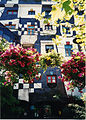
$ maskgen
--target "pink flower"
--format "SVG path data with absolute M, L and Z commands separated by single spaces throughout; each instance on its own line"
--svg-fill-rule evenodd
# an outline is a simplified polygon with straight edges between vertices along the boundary
M 83 73 L 79 73 L 78 76 L 78 77 L 82 77 Z
M 6 70 L 5 75 L 8 75 L 9 71 L 7 71 Z
M 4 84 L 5 86 L 7 82 L 4 82 Z
M 58 79 L 61 79 L 61 76 L 58 76 Z
M 12 81 L 10 80 L 9 78 L 8 82 Z
M 6 75 L 5 80 L 8 80 L 10 78 L 7 76 Z

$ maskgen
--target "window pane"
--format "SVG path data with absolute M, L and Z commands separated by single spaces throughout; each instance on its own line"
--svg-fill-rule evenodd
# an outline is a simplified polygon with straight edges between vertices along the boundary
M 32 30 L 32 34 L 34 34 L 34 30 Z
M 29 10 L 28 15 L 35 15 L 35 11 L 30 11 Z
M 56 78 L 54 77 L 52 77 L 52 80 Z
M 8 25 L 5 26 L 8 28 L 10 28 L 10 26 Z
M 52 80 L 52 83 L 56 83 L 56 80 Z
M 52 79 L 50 78 L 52 77 L 48 77 L 48 80 Z
M 48 83 L 51 83 L 51 80 L 48 80 Z
M 15 25 L 14 27 L 12 24 L 11 29 L 15 29 Z
M 8 14 L 12 14 L 12 11 L 9 11 Z
M 72 50 L 71 51 L 72 45 L 65 45 L 65 55 L 67 56 L 71 56 Z
M 13 14 L 17 14 L 16 10 L 14 13 L 13 11 Z
M 34 26 L 28 26 L 28 28 L 33 29 L 34 29 Z
M 46 53 L 47 53 L 53 49 L 54 49 L 54 46 L 52 45 L 46 45 L 45 47 Z
M 28 30 L 28 34 L 30 35 L 30 30 Z

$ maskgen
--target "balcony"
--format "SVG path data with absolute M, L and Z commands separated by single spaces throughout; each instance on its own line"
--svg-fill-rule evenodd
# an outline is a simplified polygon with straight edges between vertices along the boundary
M 21 38 L 21 44 L 24 46 L 30 46 L 34 45 L 37 39 L 37 35 L 22 35 Z
M 50 0 L 42 0 L 42 4 L 45 5 L 50 5 L 58 3 L 57 2 Z

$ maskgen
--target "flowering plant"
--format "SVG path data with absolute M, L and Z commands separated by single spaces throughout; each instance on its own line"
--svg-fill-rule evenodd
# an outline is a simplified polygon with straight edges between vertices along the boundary
M 79 92 L 83 92 L 81 90 L 84 88 L 85 84 L 85 67 L 86 69 L 85 64 L 85 58 L 86 60 L 84 53 L 82 52 L 78 52 L 75 54 L 73 54 L 71 59 L 66 62 L 62 64 L 61 68 L 61 72 L 63 75 L 64 76 L 60 79 L 64 82 L 67 81 L 69 81 L 69 88 L 67 89 L 70 89 L 72 87 L 73 88 L 77 87 L 79 90 Z
M 40 56 L 40 61 L 39 62 L 42 68 L 44 68 L 46 71 L 47 67 L 51 67 L 60 66 L 62 62 L 62 56 L 58 53 L 53 50 L 52 51 L 47 53 Z
M 86 103 L 86 92 L 82 95 L 81 99 Z
M 21 73 L 25 81 L 29 81 L 29 82 L 33 80 L 33 79 L 36 75 L 37 74 L 38 74 L 39 67 L 37 66 L 36 65 L 37 62 L 39 62 L 39 58 L 40 54 L 35 50 L 37 49 L 31 48 L 25 49 L 23 48 L 19 45 L 15 46 L 11 45 L 9 47 L 9 49 L 8 49 L 0 55 L 0 64 L 1 62 L 5 70 L 10 71 L 12 75 L 12 73 L 14 73 L 19 76 Z

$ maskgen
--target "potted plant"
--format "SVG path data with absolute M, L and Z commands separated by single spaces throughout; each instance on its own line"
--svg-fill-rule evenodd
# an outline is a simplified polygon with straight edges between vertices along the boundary
M 0 56 L 0 62 L 3 66 L 3 67 L 6 71 L 10 71 L 11 74 L 16 74 L 18 77 L 21 73 L 22 74 L 24 81 L 24 82 L 28 82 L 33 81 L 33 79 L 36 75 L 37 73 L 38 75 L 39 67 L 35 65 L 37 64 L 35 63 L 39 62 L 39 58 L 40 54 L 35 50 L 37 49 L 31 48 L 25 49 L 20 46 L 21 45 L 13 46 L 15 45 L 11 45 L 10 44 L 9 49 L 5 50 L 5 52 L 3 52 Z
M 40 64 L 42 68 L 46 70 L 48 66 L 49 67 L 53 67 L 60 66 L 62 62 L 62 58 L 64 58 L 58 53 L 53 50 L 50 52 L 46 53 L 42 55 L 41 55 L 39 59 L 40 59 L 39 64 Z
M 68 90 L 72 88 L 73 89 L 76 87 L 80 90 L 78 91 L 82 93 L 82 90 L 85 86 L 85 68 L 86 68 L 85 64 L 85 60 L 86 58 L 84 53 L 82 52 L 78 52 L 75 54 L 76 53 L 73 54 L 71 59 L 61 65 L 63 66 L 59 67 L 61 68 L 61 72 L 63 76 L 62 78 L 60 77 L 59 77 L 62 81 L 63 82 L 67 81 L 68 83 L 69 81 L 67 88 Z

